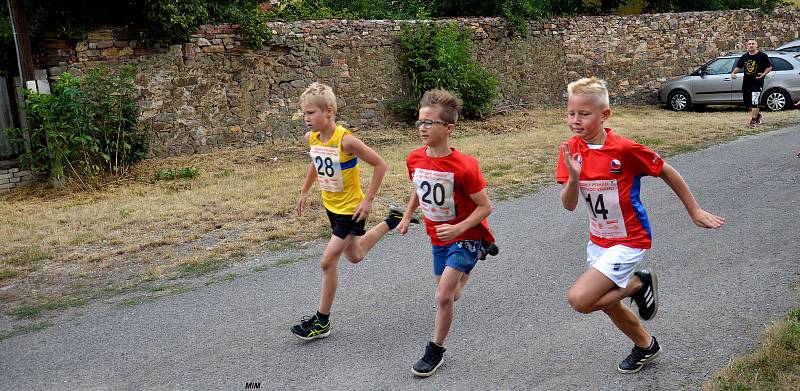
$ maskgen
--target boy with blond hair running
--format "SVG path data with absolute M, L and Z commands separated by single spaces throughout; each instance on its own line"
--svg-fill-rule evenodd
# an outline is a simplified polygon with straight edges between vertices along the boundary
M 667 183 L 684 205 L 690 217 L 697 226 L 705 228 L 718 228 L 724 224 L 724 219 L 701 209 L 681 175 L 655 152 L 604 127 L 604 123 L 611 115 L 607 88 L 604 81 L 596 78 L 583 78 L 568 84 L 567 122 L 574 136 L 562 144 L 556 174 L 557 181 L 562 184 L 561 199 L 564 208 L 573 211 L 581 200 L 588 206 L 590 240 L 587 246 L 587 269 L 570 288 L 567 295 L 568 301 L 575 310 L 586 314 L 600 310 L 610 317 L 615 326 L 634 342 L 632 352 L 617 366 L 620 373 L 635 373 L 661 353 L 661 349 L 655 337 L 646 331 L 632 310 L 621 301 L 629 297 L 637 304 L 639 316 L 643 320 L 650 320 L 656 315 L 659 304 L 657 279 L 655 273 L 646 269 L 634 271 L 651 245 L 650 224 L 644 207 L 639 198 L 641 177 L 646 175 L 659 177 Z
M 329 336 L 331 324 L 329 318 L 338 284 L 338 262 L 342 255 L 353 264 L 362 261 L 370 249 L 387 233 L 396 227 L 403 215 L 404 209 L 391 206 L 388 217 L 368 231 L 364 230 L 366 220 L 372 210 L 374 201 L 387 170 L 386 164 L 380 155 L 358 138 L 349 130 L 337 124 L 335 117 L 337 109 L 336 98 L 331 88 L 323 83 L 312 83 L 300 97 L 300 106 L 307 126 L 310 130 L 304 136 L 309 146 L 311 161 L 295 209 L 299 217 L 305 209 L 308 193 L 314 182 L 318 182 L 332 231 L 332 235 L 325 249 L 320 262 L 322 277 L 319 308 L 315 315 L 304 318 L 290 329 L 295 336 L 306 341 Z M 359 175 L 360 160 L 374 167 L 367 193 L 362 191 Z

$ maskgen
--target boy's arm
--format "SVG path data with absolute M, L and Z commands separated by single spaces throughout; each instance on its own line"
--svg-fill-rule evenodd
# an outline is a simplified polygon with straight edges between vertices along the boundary
M 570 153 L 569 147 L 566 142 L 562 146 L 563 162 L 566 167 L 569 174 L 569 178 L 563 185 L 561 195 L 562 204 L 565 209 L 572 211 L 576 209 L 579 199 L 579 182 L 581 167 L 580 163 L 578 161 L 578 154 L 572 155 Z
M 682 177 L 679 172 L 666 163 L 664 163 L 661 173 L 659 177 L 665 181 L 672 189 L 682 202 L 693 221 L 697 226 L 705 228 L 717 228 L 721 226 L 725 223 L 725 219 L 705 211 L 701 208 Z
M 399 232 L 404 235 L 407 233 L 410 221 L 416 210 L 419 206 L 419 201 L 418 196 L 415 190 L 412 190 L 412 194 L 408 203 L 403 217 L 398 225 Z
M 302 188 L 300 192 L 295 210 L 296 215 L 300 216 L 304 210 L 309 190 L 317 178 L 317 174 L 315 165 L 312 162 L 309 166 Z
M 299 195 L 295 210 L 296 215 L 300 216 L 305 209 L 305 205 L 307 198 L 308 193 L 311 187 L 317 178 L 317 173 L 314 165 L 312 161 L 310 164 Z M 312 132 L 307 132 L 304 137 L 307 143 Z
M 446 241 L 454 238 L 471 228 L 477 225 L 491 214 L 492 208 L 491 202 L 484 189 L 476 193 L 470 195 L 470 197 L 477 206 L 467 218 L 455 225 L 447 224 L 436 225 L 436 234 L 441 241 Z
M 353 215 L 353 219 L 357 221 L 366 220 L 372 210 L 372 206 L 387 170 L 387 166 L 384 160 L 378 153 L 355 136 L 349 135 L 342 138 L 342 150 L 347 153 L 352 153 L 362 160 L 373 166 L 373 172 L 365 198 L 359 204 L 356 208 Z

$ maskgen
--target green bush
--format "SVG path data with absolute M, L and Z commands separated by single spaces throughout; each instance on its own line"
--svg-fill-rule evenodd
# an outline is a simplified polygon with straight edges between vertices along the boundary
M 169 181 L 181 179 L 184 180 L 190 180 L 196 178 L 200 174 L 198 169 L 192 165 L 188 167 L 179 168 L 161 169 L 157 169 L 152 178 L 156 181 Z
M 472 58 L 470 51 L 471 43 L 467 33 L 460 30 L 457 24 L 453 23 L 440 27 L 434 23 L 405 25 L 399 39 L 402 46 L 405 50 L 406 59 L 403 66 L 409 77 L 411 85 L 411 102 L 398 105 L 406 108 L 405 114 L 409 114 L 408 109 L 413 107 L 416 112 L 416 104 L 425 91 L 435 88 L 447 89 L 459 96 L 463 101 L 463 115 L 467 118 L 480 118 L 487 115 L 497 94 L 497 82 L 495 76 L 477 64 Z
M 22 159 L 35 171 L 48 174 L 51 184 L 59 185 L 65 176 L 90 177 L 103 172 L 121 173 L 131 164 L 144 158 L 147 151 L 146 134 L 138 128 L 139 108 L 135 100 L 136 90 L 133 82 L 135 71 L 130 65 L 118 74 L 112 74 L 106 69 L 93 69 L 83 78 L 64 72 L 51 87 L 51 94 L 26 92 L 26 112 L 32 125 L 30 133 L 30 152 L 23 155 Z M 12 133 L 19 150 L 25 150 L 22 130 L 17 129 Z

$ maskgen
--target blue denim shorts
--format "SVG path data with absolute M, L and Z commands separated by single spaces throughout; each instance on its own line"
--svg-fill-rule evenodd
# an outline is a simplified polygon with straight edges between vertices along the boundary
M 481 246 L 481 240 L 465 240 L 442 246 L 432 245 L 434 275 L 438 276 L 442 275 L 446 266 L 453 268 L 467 274 L 474 268 L 477 263 Z

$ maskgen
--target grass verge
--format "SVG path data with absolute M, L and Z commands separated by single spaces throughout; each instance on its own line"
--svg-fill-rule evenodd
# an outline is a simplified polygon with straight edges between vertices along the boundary
M 797 390 L 800 385 L 800 308 L 796 308 L 788 314 L 785 320 L 776 323 L 767 328 L 762 338 L 759 348 L 753 353 L 734 359 L 705 383 L 703 389 L 709 391 L 782 390 Z

